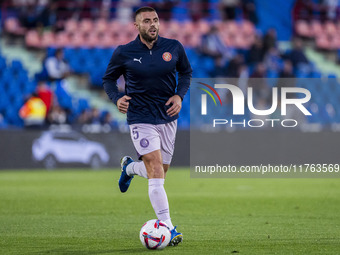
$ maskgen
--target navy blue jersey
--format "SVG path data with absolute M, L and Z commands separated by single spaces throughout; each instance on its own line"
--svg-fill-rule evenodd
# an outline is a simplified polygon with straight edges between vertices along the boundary
M 118 92 L 117 84 L 117 80 L 122 74 L 125 79 L 125 94 L 131 97 L 127 114 L 127 120 L 128 124 L 144 123 L 153 124 L 164 124 L 172 121 L 178 118 L 178 115 L 172 117 L 168 116 L 166 112 L 170 107 L 165 105 L 169 98 L 177 94 L 183 99 L 190 85 L 192 70 L 184 49 L 180 42 L 158 36 L 157 40 L 151 49 L 141 42 L 138 35 L 135 40 L 125 45 L 118 46 L 113 54 L 103 79 L 103 86 L 110 99 L 116 104 L 118 99 L 124 95 Z M 178 72 L 178 86 L 176 83 L 176 72 Z

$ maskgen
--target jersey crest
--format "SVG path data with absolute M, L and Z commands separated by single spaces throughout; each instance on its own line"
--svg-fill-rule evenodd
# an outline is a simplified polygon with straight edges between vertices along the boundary
M 171 53 L 170 52 L 166 52 L 164 53 L 163 53 L 162 57 L 164 61 L 168 62 L 171 61 L 172 57 Z

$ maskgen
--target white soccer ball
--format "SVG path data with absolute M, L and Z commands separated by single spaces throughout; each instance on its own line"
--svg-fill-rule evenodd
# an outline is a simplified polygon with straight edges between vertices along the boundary
M 165 222 L 155 219 L 146 222 L 142 227 L 140 231 L 140 239 L 142 243 L 146 248 L 151 249 L 164 249 L 169 243 L 171 238 L 171 234 L 169 229 Z

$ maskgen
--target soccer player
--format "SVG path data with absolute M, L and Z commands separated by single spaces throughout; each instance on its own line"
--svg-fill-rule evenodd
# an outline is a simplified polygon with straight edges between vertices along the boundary
M 143 161 L 135 162 L 128 155 L 121 159 L 122 172 L 119 181 L 120 192 L 126 192 L 135 174 L 148 179 L 149 190 L 148 188 L 149 197 L 157 218 L 165 222 L 171 230 L 171 240 L 169 245 L 175 246 L 182 241 L 183 237 L 181 233 L 177 232 L 171 221 L 167 196 L 164 187 L 164 180 L 172 159 L 174 148 L 178 114 L 181 109 L 182 101 L 190 85 L 192 70 L 183 47 L 178 41 L 159 36 L 159 19 L 155 10 L 150 7 L 142 7 L 136 11 L 134 24 L 139 33 L 136 39 L 128 44 L 117 47 L 113 54 L 103 79 L 103 86 L 110 99 L 116 104 L 120 112 L 126 114 L 132 141 L 139 157 Z M 117 80 L 122 74 L 125 79 L 125 94 L 119 94 L 117 87 Z M 176 81 L 176 73 L 178 73 L 178 85 Z

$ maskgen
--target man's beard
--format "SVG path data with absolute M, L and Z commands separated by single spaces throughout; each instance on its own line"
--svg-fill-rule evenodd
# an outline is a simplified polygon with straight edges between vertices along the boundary
M 158 31 L 156 31 L 156 36 L 154 38 L 147 34 L 147 32 L 140 32 L 141 37 L 146 41 L 146 42 L 151 43 L 157 39 L 158 37 Z

